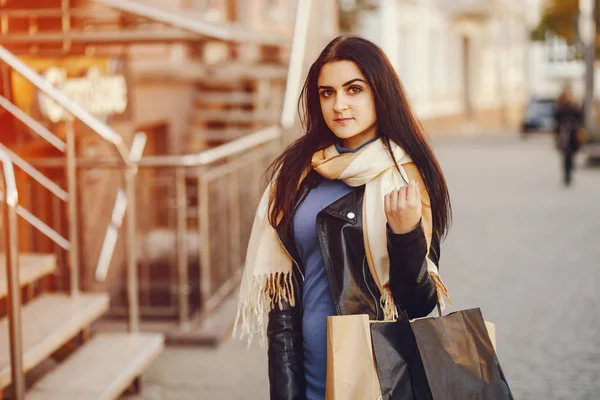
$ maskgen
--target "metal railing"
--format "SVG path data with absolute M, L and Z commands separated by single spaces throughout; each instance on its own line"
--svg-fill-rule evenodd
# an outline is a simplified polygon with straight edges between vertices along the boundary
M 201 317 L 213 311 L 236 287 L 241 276 L 245 254 L 245 248 L 260 195 L 264 171 L 280 148 L 281 131 L 280 127 L 271 127 L 225 144 L 196 154 L 173 156 L 147 156 L 140 159 L 135 194 L 137 209 L 146 211 L 136 219 L 137 233 L 136 252 L 140 254 L 138 260 L 140 312 L 143 317 L 176 318 L 184 330 L 193 316 Z M 117 231 L 122 220 L 123 207 L 129 202 L 123 193 L 117 197 L 113 211 L 113 219 L 106 233 L 103 251 L 111 254 L 117 246 Z M 114 317 L 124 315 L 130 310 L 124 295 L 128 290 L 116 278 L 111 289 L 111 311 Z M 75 161 L 78 169 L 120 169 L 118 158 L 98 159 L 80 158 Z M 96 278 L 103 280 L 110 266 L 127 257 L 115 257 L 111 265 L 110 256 L 102 257 L 96 269 Z M 45 168 L 62 168 L 65 162 L 55 159 L 36 159 L 36 165 Z
M 130 160 L 127 148 L 123 141 L 122 137 L 107 125 L 103 123 L 80 106 L 69 99 L 65 95 L 9 51 L 0 45 L 0 61 L 5 63 L 57 103 L 70 113 L 73 117 L 78 119 L 113 147 L 123 162 L 127 167 L 134 168 L 137 166 Z M 49 133 L 39 131 L 30 126 L 34 132 L 43 137 Z M 13 116 L 19 118 L 18 114 Z M 12 110 L 6 109 L 10 112 Z
M 9 322 L 12 381 L 16 399 L 23 400 L 25 393 L 21 313 L 21 293 L 18 274 L 18 258 L 19 254 L 17 217 L 20 216 L 55 243 L 69 253 L 70 289 L 72 295 L 79 294 L 79 271 L 78 234 L 76 168 L 74 118 L 77 118 L 103 139 L 112 145 L 117 154 L 120 167 L 124 168 L 127 196 L 131 203 L 128 214 L 128 236 L 130 243 L 134 243 L 135 227 L 135 177 L 137 173 L 137 166 L 130 156 L 122 139 L 118 134 L 69 99 L 21 61 L 0 45 L 0 61 L 5 63 L 64 108 L 70 113 L 70 118 L 65 122 L 66 142 L 63 141 L 13 104 L 6 98 L 0 95 L 0 106 L 38 135 L 66 155 L 65 169 L 67 181 L 66 191 L 24 160 L 4 146 L 0 144 L 0 158 L 2 162 L 4 179 L 6 187 L 3 194 L 7 268 L 9 310 L 8 314 Z M 13 163 L 56 197 L 68 204 L 69 240 L 65 238 L 19 204 L 16 182 L 13 170 Z M 129 329 L 134 332 L 139 329 L 139 304 L 137 298 L 137 282 L 135 245 L 127 246 Z
M 18 194 L 12 162 L 8 154 L 0 148 L 0 158 L 3 169 L 3 182 L 5 187 L 2 194 L 3 208 L 2 216 L 4 227 L 7 277 L 8 303 L 9 308 L 8 313 L 10 357 L 11 373 L 14 390 L 14 396 L 16 400 L 24 400 L 25 390 L 25 383 L 23 363 L 22 327 L 21 318 L 21 293 L 19 279 L 19 260 L 17 212 L 18 202 Z
M 31 131 L 47 141 L 65 155 L 66 161 L 64 166 L 67 185 L 67 191 L 54 183 L 31 165 L 3 146 L 2 149 L 7 157 L 24 172 L 60 200 L 67 203 L 68 211 L 68 239 L 36 217 L 22 206 L 16 205 L 15 212 L 55 243 L 68 252 L 69 260 L 70 292 L 76 296 L 79 292 L 79 227 L 77 197 L 77 187 L 74 120 L 78 119 L 102 139 L 111 145 L 118 157 L 118 163 L 124 170 L 126 186 L 125 190 L 128 195 L 133 196 L 137 171 L 137 166 L 130 156 L 129 152 L 120 135 L 75 103 L 6 49 L 0 45 L 0 61 L 6 64 L 66 110 L 70 116 L 65 122 L 66 141 L 63 141 L 13 104 L 7 98 L 0 96 L 0 105 L 18 120 L 28 127 Z M 135 332 L 139 325 L 139 306 L 136 295 L 137 291 L 136 287 L 135 260 L 135 246 L 129 246 L 128 263 L 128 276 L 131 281 L 127 283 L 135 290 L 128 292 L 130 311 L 130 329 Z M 128 236 L 133 243 L 131 235 L 135 233 L 135 226 L 128 227 Z M 135 215 L 135 211 L 132 205 L 128 213 Z
M 255 210 L 261 193 L 261 177 L 278 150 L 281 131 L 278 127 L 271 127 L 221 146 L 194 155 L 182 156 L 145 157 L 140 162 L 141 171 L 138 181 L 138 199 L 161 198 L 152 194 L 161 193 L 164 201 L 157 205 L 154 216 L 147 214 L 137 222 L 142 235 L 138 243 L 140 254 L 141 298 L 143 312 L 155 316 L 177 316 L 182 327 L 186 328 L 192 314 L 202 317 L 214 310 L 238 285 L 244 263 L 245 245 L 249 237 Z M 169 297 L 167 304 L 160 309 L 152 304 L 153 291 L 159 297 L 161 291 Z M 168 264 L 176 267 L 166 276 L 161 276 L 155 265 L 164 265 L 166 255 Z M 172 254 L 161 254 L 157 247 L 176 249 Z M 159 287 L 166 279 L 168 286 Z M 113 304 L 118 307 L 118 300 L 113 298 Z

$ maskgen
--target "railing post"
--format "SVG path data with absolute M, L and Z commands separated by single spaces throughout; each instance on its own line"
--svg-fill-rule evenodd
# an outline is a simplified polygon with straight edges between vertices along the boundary
M 71 0 L 61 0 L 62 18 L 62 30 L 64 34 L 69 34 L 71 29 L 70 1 Z M 68 52 L 71 46 L 71 40 L 66 38 L 63 42 L 63 51 Z
M 209 181 L 204 175 L 205 167 L 200 166 L 197 171 L 198 175 L 198 201 L 199 231 L 200 271 L 199 276 L 200 280 L 199 284 L 200 292 L 200 306 L 201 314 L 205 309 L 211 293 L 211 270 L 210 237 L 209 233 L 210 229 L 209 186 Z
M 189 321 L 189 301 L 190 285 L 188 273 L 188 263 L 187 234 L 187 202 L 185 176 L 186 171 L 185 167 L 179 166 L 175 168 L 176 188 L 176 202 L 177 258 L 178 281 L 177 286 L 179 322 L 181 327 L 185 328 Z
M 241 217 L 240 194 L 240 188 L 239 171 L 237 168 L 234 172 L 233 170 L 228 178 L 228 203 L 230 219 L 229 226 L 230 259 L 227 274 L 230 278 L 235 275 L 243 265 L 241 243 Z
M 139 310 L 137 265 L 136 244 L 136 186 L 135 188 L 136 167 L 128 167 L 125 171 L 125 177 L 126 193 L 128 208 L 126 212 L 126 249 L 127 271 L 127 293 L 129 313 L 129 332 L 139 332 Z
M 16 208 L 18 203 L 18 198 L 12 165 L 8 160 L 4 159 L 4 178 L 6 182 L 6 187 L 4 191 L 3 212 L 3 221 L 5 225 L 5 246 L 7 275 L 8 305 L 9 338 L 10 346 L 11 368 L 12 384 L 13 382 L 15 400 L 24 400 L 25 396 L 25 385 L 23 363 L 22 329 L 21 312 L 21 292 L 18 273 L 19 273 L 18 258 L 19 253 L 18 242 L 18 225 Z
M 67 146 L 66 159 L 67 160 L 66 169 L 68 196 L 69 239 L 70 243 L 69 259 L 70 269 L 70 282 L 71 294 L 74 296 L 79 293 L 79 236 L 77 200 L 77 180 L 76 161 L 75 140 L 74 123 L 71 115 L 65 123 L 66 133 L 66 142 Z

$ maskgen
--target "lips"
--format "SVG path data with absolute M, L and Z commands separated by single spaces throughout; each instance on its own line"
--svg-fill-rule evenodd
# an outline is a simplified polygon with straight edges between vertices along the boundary
M 337 122 L 346 122 L 351 120 L 354 118 L 338 118 L 333 121 Z

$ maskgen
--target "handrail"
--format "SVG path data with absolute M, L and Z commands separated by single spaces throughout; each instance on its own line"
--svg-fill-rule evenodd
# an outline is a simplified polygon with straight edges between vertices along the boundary
M 11 376 L 14 389 L 14 399 L 19 400 L 25 400 L 25 386 L 23 356 L 21 307 L 21 292 L 19 280 L 18 239 L 18 226 L 16 212 L 18 205 L 18 192 L 12 163 L 8 155 L 4 151 L 0 151 L 0 159 L 2 163 L 6 196 L 4 196 L 3 215 L 5 230 L 5 244 L 8 297 L 8 315 Z
M 9 149 L 4 145 L 0 143 L 0 149 L 5 151 L 11 161 L 53 194 L 60 199 L 64 201 L 68 201 L 68 193 L 58 185 L 49 179 L 35 168 L 28 163 L 23 159 Z
M 185 10 L 185 13 L 178 13 L 172 10 L 167 10 L 154 6 L 150 6 L 137 1 L 127 0 L 89 0 L 96 3 L 131 14 L 143 17 L 164 23 L 187 31 L 225 41 L 230 41 L 246 43 L 261 43 L 275 45 L 285 45 L 289 42 L 285 37 L 283 38 L 279 35 L 266 34 L 241 28 L 232 24 L 216 24 L 197 18 L 200 14 Z
M 18 119 L 28 127 L 36 134 L 46 140 L 58 150 L 64 153 L 66 150 L 66 143 L 59 138 L 46 128 L 16 106 L 6 98 L 0 94 L 0 106 L 7 110 L 11 114 Z
M 106 141 L 112 144 L 124 163 L 129 167 L 136 168 L 135 164 L 129 159 L 128 150 L 121 136 L 108 126 L 97 119 L 80 106 L 73 102 L 57 89 L 4 47 L 0 45 L 0 59 L 28 80 L 40 90 L 50 97 L 57 103 L 68 111 Z
M 72 247 L 69 241 L 30 212 L 22 206 L 17 206 L 17 214 L 45 235 L 62 248 L 68 252 Z
M 68 240 L 62 236 L 25 208 L 19 205 L 16 205 L 16 214 L 21 217 L 27 222 L 33 226 L 49 238 L 55 243 L 68 252 L 70 250 L 71 246 Z M 0 201 L 4 201 L 4 193 L 0 190 Z

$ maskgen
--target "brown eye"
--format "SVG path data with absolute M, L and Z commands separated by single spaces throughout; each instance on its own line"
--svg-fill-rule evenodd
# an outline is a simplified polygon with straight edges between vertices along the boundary
M 351 86 L 348 90 L 349 93 L 352 94 L 356 94 L 362 91 L 362 88 L 358 86 Z
M 320 92 L 321 96 L 325 98 L 330 97 L 333 93 L 333 91 L 331 90 L 324 90 Z

